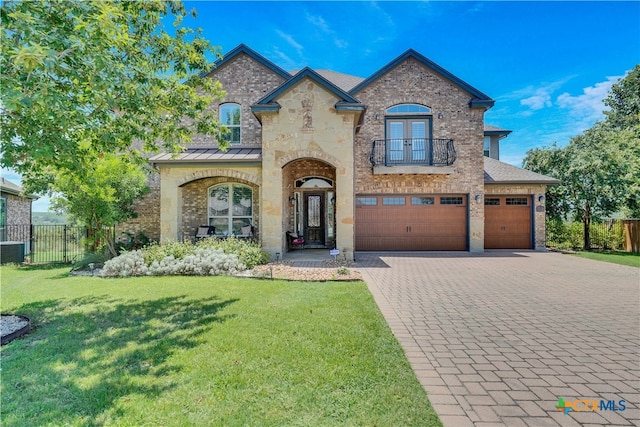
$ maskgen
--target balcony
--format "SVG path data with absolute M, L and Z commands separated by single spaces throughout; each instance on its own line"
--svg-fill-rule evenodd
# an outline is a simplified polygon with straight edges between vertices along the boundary
M 372 144 L 372 152 L 370 158 L 373 168 L 374 174 L 453 174 L 453 164 L 456 159 L 456 154 L 453 139 L 431 139 L 419 138 L 417 139 L 398 139 L 374 140 Z

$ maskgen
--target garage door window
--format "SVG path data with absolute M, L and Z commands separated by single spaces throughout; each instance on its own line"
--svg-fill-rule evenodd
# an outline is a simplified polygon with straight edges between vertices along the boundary
M 433 205 L 434 203 L 434 198 L 432 197 L 412 197 L 411 205 Z
M 500 205 L 500 199 L 498 198 L 485 198 L 485 205 L 492 206 L 496 206 Z
M 441 197 L 440 200 L 440 204 L 443 205 L 462 205 L 463 203 L 463 198 L 461 197 Z
M 524 206 L 528 205 L 528 198 L 524 197 L 507 197 L 506 200 L 506 205 L 524 205 Z
M 405 205 L 405 198 L 403 197 L 384 197 L 383 200 L 383 205 Z
M 356 200 L 357 205 L 372 206 L 378 205 L 377 204 L 377 198 L 375 197 L 358 197 Z

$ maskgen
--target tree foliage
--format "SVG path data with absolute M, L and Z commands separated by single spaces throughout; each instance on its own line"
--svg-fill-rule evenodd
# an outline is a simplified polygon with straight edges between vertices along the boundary
M 52 184 L 52 189 L 59 195 L 52 199 L 52 205 L 56 210 L 65 212 L 88 227 L 90 239 L 89 246 L 93 253 L 101 243 L 112 244 L 104 228 L 137 216 L 133 208 L 135 202 L 148 193 L 147 176 L 139 165 L 131 162 L 127 157 L 110 154 L 91 161 L 82 168 L 84 174 L 79 174 L 72 171 L 61 171 L 56 177 Z M 114 249 L 110 246 L 111 251 L 115 254 Z
M 625 78 L 614 84 L 605 102 L 612 110 L 605 112 L 607 118 L 602 122 L 597 122 L 582 134 L 572 138 L 566 147 L 560 148 L 555 145 L 528 151 L 524 161 L 524 167 L 533 171 L 553 176 L 561 180 L 562 184 L 548 188 L 547 207 L 548 216 L 555 219 L 570 217 L 582 221 L 584 226 L 584 249 L 590 249 L 589 230 L 592 219 L 598 219 L 619 212 L 635 217 L 640 217 L 640 104 L 638 95 L 640 86 L 640 67 L 636 66 Z
M 1 165 L 15 170 L 23 175 L 23 182 L 29 191 L 47 190 L 51 177 L 60 172 L 66 175 L 74 171 L 81 173 L 88 160 L 106 153 L 130 153 L 133 143 L 149 151 L 162 149 L 177 153 L 194 133 L 213 134 L 218 133 L 218 122 L 208 106 L 223 95 L 220 84 L 203 75 L 211 68 L 206 54 L 219 54 L 198 32 L 181 26 L 186 13 L 182 2 L 157 0 L 137 1 L 80 0 L 41 1 L 4 1 L 0 9 L 1 31 L 0 85 L 2 89 L 0 119 Z M 172 17 L 175 25 L 169 30 L 163 26 Z

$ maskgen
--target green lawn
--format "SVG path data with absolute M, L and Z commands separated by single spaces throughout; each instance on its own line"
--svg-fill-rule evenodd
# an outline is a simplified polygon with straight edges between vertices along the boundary
M 264 426 L 441 426 L 400 348 L 362 282 L 305 283 L 219 277 L 110 279 L 67 277 L 67 269 L 1 267 L 1 312 L 30 315 L 36 328 L 31 334 L 2 347 L 1 409 L 3 426 L 63 425 Z
M 574 255 L 579 256 L 585 258 L 608 262 L 636 267 L 640 268 L 640 254 L 636 254 L 628 252 L 599 252 L 581 251 Z

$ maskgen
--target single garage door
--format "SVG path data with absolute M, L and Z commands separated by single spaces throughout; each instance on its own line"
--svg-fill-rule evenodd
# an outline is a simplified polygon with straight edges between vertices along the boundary
M 356 197 L 356 250 L 365 251 L 386 251 L 467 250 L 467 222 L 467 195 L 415 195 L 368 195 Z
M 503 196 L 485 195 L 485 249 L 532 249 L 532 218 L 531 197 L 527 195 L 517 196 Z

